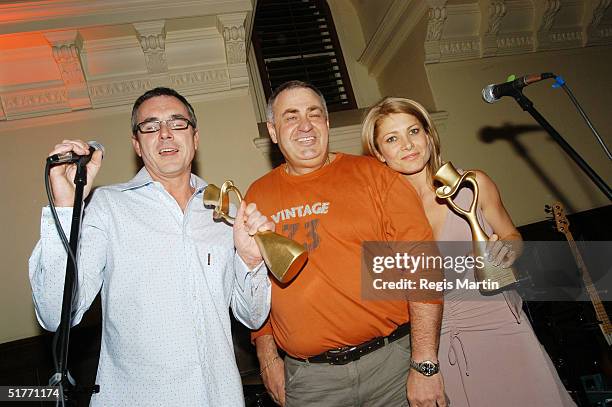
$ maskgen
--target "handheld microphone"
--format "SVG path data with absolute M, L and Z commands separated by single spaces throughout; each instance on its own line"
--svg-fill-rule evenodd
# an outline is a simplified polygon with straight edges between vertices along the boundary
M 552 73 L 548 72 L 546 73 L 525 75 L 525 76 L 499 84 L 491 84 L 485 87 L 482 91 L 482 98 L 488 103 L 493 103 L 505 96 L 513 96 L 523 88 L 531 84 L 542 80 L 557 77 Z
M 62 164 L 67 163 L 73 163 L 77 161 L 82 158 L 84 159 L 83 164 L 86 164 L 91 158 L 92 154 L 96 151 L 101 151 L 104 156 L 105 151 L 104 147 L 96 141 L 88 141 L 87 144 L 89 145 L 90 155 L 79 155 L 71 151 L 66 153 L 56 154 L 52 155 L 47 158 L 47 162 L 52 165 Z

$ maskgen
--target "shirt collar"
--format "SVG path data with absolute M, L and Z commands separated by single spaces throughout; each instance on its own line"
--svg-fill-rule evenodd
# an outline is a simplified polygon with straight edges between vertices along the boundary
M 150 175 L 146 168 L 142 167 L 140 171 L 129 181 L 125 183 L 117 185 L 121 191 L 125 191 L 142 187 L 155 182 Z M 208 184 L 202 179 L 194 174 L 191 174 L 190 179 L 190 185 L 195 188 L 196 192 L 197 193 L 201 192 Z

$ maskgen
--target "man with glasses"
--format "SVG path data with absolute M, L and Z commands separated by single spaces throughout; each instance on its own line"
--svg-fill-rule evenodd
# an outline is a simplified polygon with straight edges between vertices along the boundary
M 274 225 L 251 204 L 239 206 L 233 231 L 226 223 L 213 221 L 212 210 L 203 206 L 202 193 L 206 183 L 190 171 L 199 140 L 196 116 L 192 107 L 184 97 L 172 89 L 156 88 L 145 93 L 135 102 L 132 112 L 132 145 L 145 165 L 130 182 L 98 188 L 85 208 L 78 259 L 78 286 L 73 313 L 73 325 L 78 323 L 100 289 L 103 317 L 102 340 L 97 379 L 101 392 L 92 397 L 92 405 L 101 406 L 174 405 L 179 406 L 235 406 L 244 404 L 240 377 L 234 356 L 228 308 L 232 308 L 235 317 L 251 329 L 261 326 L 268 314 L 270 302 L 270 283 L 253 235 L 258 231 L 273 230 Z M 66 255 L 52 221 L 49 208 L 44 208 L 41 225 L 41 237 L 30 259 L 30 277 L 37 317 L 43 328 L 53 331 L 57 329 L 60 317 Z M 52 167 L 50 174 L 54 200 L 64 229 L 68 235 L 74 197 L 74 163 Z M 89 146 L 81 140 L 63 140 L 49 155 L 72 152 L 79 155 L 89 155 Z M 86 197 L 102 162 L 101 152 L 96 151 L 87 165 Z

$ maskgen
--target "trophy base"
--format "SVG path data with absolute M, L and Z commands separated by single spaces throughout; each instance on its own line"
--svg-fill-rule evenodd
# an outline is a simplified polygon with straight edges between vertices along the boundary
M 506 268 L 496 267 L 486 262 L 484 267 L 475 270 L 475 277 L 479 285 L 479 291 L 484 295 L 492 295 L 511 288 L 517 284 L 518 282 L 514 269 L 510 268 Z
M 263 258 L 271 273 L 278 281 L 284 284 L 288 283 L 300 272 L 308 258 L 308 253 L 304 247 L 296 242 L 283 236 L 270 231 L 258 232 L 255 236 L 255 240 L 259 248 Z
M 304 251 L 304 252 L 298 255 L 292 262 L 285 273 L 281 275 L 277 275 L 272 269 L 271 271 L 275 278 L 281 283 L 286 284 L 292 281 L 302 269 L 308 257 L 308 252 Z

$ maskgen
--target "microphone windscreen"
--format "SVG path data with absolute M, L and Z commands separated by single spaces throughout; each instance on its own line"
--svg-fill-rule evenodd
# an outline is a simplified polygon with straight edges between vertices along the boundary
M 488 103 L 493 103 L 499 100 L 499 99 L 495 97 L 494 92 L 495 84 L 491 84 L 482 89 L 482 96 L 484 100 Z
M 94 150 L 100 151 L 102 152 L 102 156 L 104 157 L 105 151 L 105 149 L 103 145 L 96 141 L 92 140 L 87 142 L 90 147 L 94 148 Z

